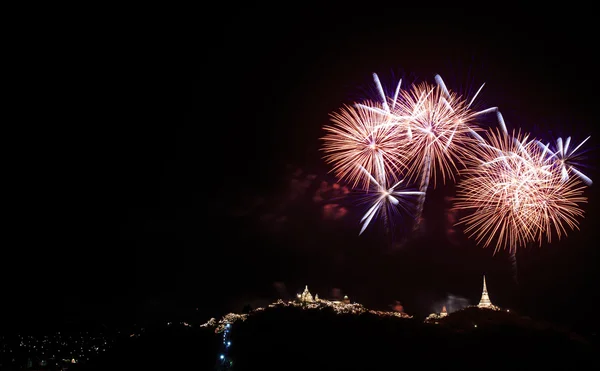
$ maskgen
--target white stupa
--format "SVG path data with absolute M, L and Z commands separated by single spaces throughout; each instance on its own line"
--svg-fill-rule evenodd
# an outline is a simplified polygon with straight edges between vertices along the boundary
M 483 308 L 495 308 L 495 306 L 491 303 L 487 290 L 485 278 L 485 274 L 483 277 L 483 290 L 481 298 L 479 303 L 476 307 Z

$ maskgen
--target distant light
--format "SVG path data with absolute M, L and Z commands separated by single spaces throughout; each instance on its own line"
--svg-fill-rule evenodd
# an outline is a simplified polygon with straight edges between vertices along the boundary
M 230 327 L 230 324 L 228 323 L 227 322 L 226 327 Z
M 224 355 L 222 353 L 220 356 L 221 361 L 222 360 L 224 359 Z
M 508 310 L 507 308 L 507 312 L 510 312 L 509 308 Z
M 477 324 L 475 324 L 474 327 L 477 328 Z
M 231 344 L 231 343 L 229 340 L 227 343 L 227 346 L 230 346 Z

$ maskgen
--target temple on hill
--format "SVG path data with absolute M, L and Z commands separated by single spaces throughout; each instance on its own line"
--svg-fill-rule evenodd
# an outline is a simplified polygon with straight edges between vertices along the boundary
M 314 300 L 312 295 L 309 291 L 307 285 L 306 285 L 304 290 L 301 294 L 297 294 L 297 297 L 300 302 L 304 303 L 313 302 Z
M 329 303 L 334 305 L 347 304 L 351 304 L 351 302 L 347 295 L 344 296 L 342 300 L 334 300 L 320 299 L 317 293 L 314 297 L 309 290 L 307 284 L 303 292 L 297 294 L 297 302 L 304 304 L 315 304 L 322 303 L 320 304 Z
M 443 305 L 442 312 L 441 310 L 440 317 L 444 317 L 448 315 L 447 310 L 445 305 Z
M 444 304 L 440 313 L 432 313 L 427 317 L 425 318 L 424 322 L 427 323 L 439 324 L 439 320 L 440 320 L 445 317 L 448 316 L 447 310 L 445 305 Z
M 496 307 L 491 303 L 486 286 L 485 275 L 483 277 L 483 289 L 481 298 L 479 304 L 476 306 L 479 308 L 484 308 L 495 309 Z

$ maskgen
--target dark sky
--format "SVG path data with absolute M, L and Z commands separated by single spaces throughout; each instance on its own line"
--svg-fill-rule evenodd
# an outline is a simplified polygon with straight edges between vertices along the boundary
M 361 8 L 298 8 L 286 10 L 232 8 L 215 16 L 215 23 L 200 18 L 178 36 L 167 37 L 160 27 L 148 33 L 137 27 L 99 57 L 100 72 L 88 80 L 99 84 L 97 104 L 76 117 L 79 125 L 76 130 L 43 129 L 35 134 L 32 174 L 28 172 L 23 200 L 12 222 L 19 238 L 12 240 L 3 263 L 6 303 L 12 303 L 11 316 L 44 320 L 79 317 L 124 320 L 161 311 L 195 308 L 206 318 L 301 291 L 305 284 L 325 298 L 337 290 L 369 306 L 384 309 L 395 300 L 400 300 L 408 313 L 427 314 L 451 298 L 476 305 L 481 291 L 481 274 L 486 273 L 492 301 L 531 315 L 581 326 L 596 310 L 598 273 L 596 184 L 586 190 L 589 201 L 581 228 L 562 241 L 518 252 L 518 285 L 513 282 L 508 254 L 481 249 L 462 236 L 448 237 L 445 223 L 452 186 L 440 187 L 429 193 L 425 207 L 426 233 L 400 248 L 391 248 L 377 225 L 358 237 L 360 210 L 328 189 L 336 182 L 320 157 L 319 144 L 329 113 L 350 102 L 372 83 L 371 73 L 378 73 L 384 85 L 391 86 L 400 78 L 431 82 L 439 72 L 450 89 L 472 94 L 484 81 L 486 85 L 478 100 L 483 107 L 499 106 L 509 127 L 522 128 L 548 140 L 571 135 L 576 142 L 591 136 L 586 148 L 596 147 L 597 59 L 592 41 L 595 32 L 589 11 L 557 9 L 531 13 L 523 9 L 490 10 L 369 8 L 365 3 Z M 590 150 L 588 175 L 595 179 L 596 151 Z M 62 105 L 52 111 L 56 118 L 69 107 Z M 343 203 L 348 211 L 342 218 L 336 205 Z M 94 90 L 94 86 L 81 86 L 82 91 Z

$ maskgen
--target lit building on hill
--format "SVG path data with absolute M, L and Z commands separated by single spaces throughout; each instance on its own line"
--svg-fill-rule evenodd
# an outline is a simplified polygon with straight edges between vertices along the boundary
M 448 315 L 447 310 L 445 305 L 444 304 L 440 313 L 431 313 L 428 317 L 424 318 L 426 323 L 430 323 L 439 324 L 439 320 Z
M 486 279 L 485 281 L 485 274 L 483 277 L 483 288 L 481 297 L 478 305 L 474 306 L 467 306 L 470 307 L 475 307 L 483 309 L 500 310 L 500 308 L 492 304 L 487 290 Z M 449 316 L 445 305 L 444 304 L 440 313 L 431 313 L 425 320 L 426 323 L 430 323 L 439 324 L 439 320 L 443 318 Z
M 485 276 L 484 274 L 483 279 L 483 289 L 480 301 L 477 307 L 482 308 L 493 308 L 494 306 L 491 302 L 490 298 L 489 297 L 486 285 Z
M 383 317 L 412 318 L 412 316 L 407 314 L 402 311 L 383 311 L 367 309 L 361 304 L 351 302 L 347 295 L 341 300 L 334 300 L 320 299 L 317 294 L 313 299 L 307 285 L 302 293 L 297 294 L 296 300 L 286 301 L 279 299 L 266 307 L 261 307 L 251 310 L 247 313 L 241 314 L 230 313 L 224 316 L 218 321 L 213 317 L 199 327 L 210 327 L 214 328 L 215 333 L 221 333 L 235 322 L 239 320 L 244 321 L 249 317 L 256 313 L 265 311 L 267 308 L 272 309 L 290 307 L 298 307 L 307 310 L 321 310 L 331 308 L 336 314 L 358 314 L 367 313 Z
M 313 298 L 312 294 L 309 291 L 307 285 L 306 285 L 304 290 L 301 294 L 297 294 L 297 296 L 298 300 L 302 303 L 311 303 L 315 301 Z
M 440 317 L 444 317 L 448 315 L 445 304 L 442 308 L 442 310 L 440 314 Z

